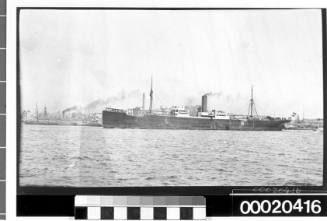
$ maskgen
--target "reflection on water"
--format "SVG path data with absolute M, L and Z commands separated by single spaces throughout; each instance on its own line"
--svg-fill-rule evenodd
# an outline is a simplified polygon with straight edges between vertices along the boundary
M 323 169 L 323 133 L 318 133 L 311 131 L 213 131 L 189 130 L 159 130 L 137 129 L 105 129 L 97 127 L 22 125 L 20 176 L 20 185 L 24 186 L 31 185 L 90 187 L 139 186 L 225 186 L 248 185 L 252 186 L 261 185 L 322 185 Z

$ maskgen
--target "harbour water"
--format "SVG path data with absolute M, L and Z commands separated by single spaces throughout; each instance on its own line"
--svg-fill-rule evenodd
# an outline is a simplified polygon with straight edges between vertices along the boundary
M 126 129 L 105 129 L 98 127 L 45 125 L 22 125 L 20 168 L 20 186 L 63 186 L 86 187 L 116 187 L 139 186 L 265 186 L 322 185 L 323 175 L 323 133 L 311 131 L 244 131 L 176 130 Z

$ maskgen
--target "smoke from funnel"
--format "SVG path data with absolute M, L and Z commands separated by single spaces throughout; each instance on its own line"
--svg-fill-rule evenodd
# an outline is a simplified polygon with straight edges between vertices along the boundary
M 76 110 L 77 108 L 77 106 L 75 106 L 67 108 L 62 111 L 63 119 L 65 117 L 65 113 L 69 111 Z
M 77 106 L 72 106 L 74 107 L 70 107 L 63 110 L 62 112 L 64 115 L 67 111 L 71 111 L 77 109 Z
M 205 94 L 202 96 L 202 103 L 201 107 L 202 112 L 206 112 L 211 111 L 212 107 L 211 108 L 212 104 L 211 106 L 212 101 L 211 103 L 212 98 L 216 98 L 216 99 L 220 97 L 222 94 L 222 92 L 216 92 L 214 93 L 210 92 Z
M 131 100 L 135 100 L 140 98 L 142 93 L 138 90 L 133 90 L 127 93 L 125 91 L 121 91 L 119 94 L 112 96 L 108 97 L 105 99 L 98 99 L 91 102 L 86 105 L 83 109 L 87 110 L 88 111 L 100 111 L 104 109 L 106 107 L 112 105 L 116 105 L 128 103 L 131 103 Z

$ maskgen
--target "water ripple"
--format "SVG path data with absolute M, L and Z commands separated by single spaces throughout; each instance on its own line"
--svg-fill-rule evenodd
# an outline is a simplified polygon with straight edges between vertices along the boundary
M 236 186 L 249 185 L 253 186 L 294 185 L 322 185 L 323 163 L 323 134 L 310 131 L 253 132 L 237 131 L 166 130 L 118 129 L 106 129 L 95 127 L 22 125 L 22 138 L 20 174 L 20 184 L 24 186 L 32 185 L 47 186 L 105 187 L 124 186 Z

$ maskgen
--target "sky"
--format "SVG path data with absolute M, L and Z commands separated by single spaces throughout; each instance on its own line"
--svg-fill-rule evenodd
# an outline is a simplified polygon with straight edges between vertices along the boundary
M 22 106 L 23 110 L 34 110 L 36 104 L 40 107 L 47 106 L 48 112 L 60 111 L 71 106 L 85 106 L 95 102 L 102 108 L 109 106 L 121 108 L 130 108 L 142 105 L 142 93 L 146 94 L 146 106 L 149 106 L 150 80 L 153 76 L 154 107 L 178 105 L 192 105 L 201 104 L 201 95 L 211 92 L 217 94 L 216 108 L 230 113 L 247 114 L 252 84 L 254 88 L 254 98 L 258 114 L 274 116 L 290 116 L 294 111 L 308 118 L 323 118 L 322 46 L 321 11 L 316 9 L 298 10 L 203 10 L 174 11 L 114 10 L 22 10 L 20 14 L 20 69 Z

